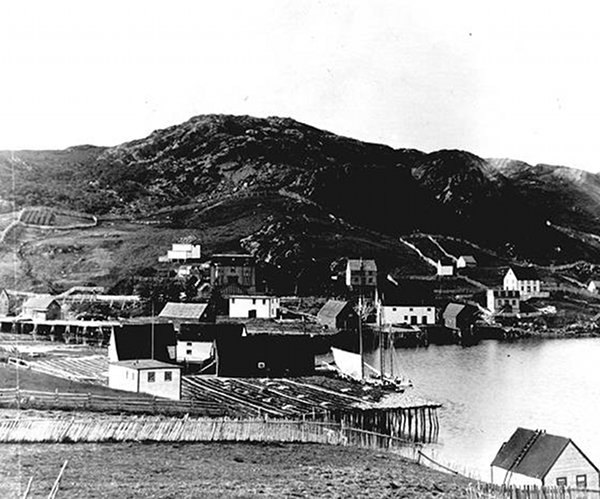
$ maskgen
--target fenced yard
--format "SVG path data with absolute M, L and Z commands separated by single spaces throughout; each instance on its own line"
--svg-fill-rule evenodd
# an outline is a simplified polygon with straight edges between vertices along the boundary
M 567 487 L 543 487 L 527 486 L 523 487 L 509 486 L 500 486 L 484 483 L 477 483 L 469 486 L 467 490 L 467 498 L 470 499 L 600 499 L 600 490 L 586 490 Z

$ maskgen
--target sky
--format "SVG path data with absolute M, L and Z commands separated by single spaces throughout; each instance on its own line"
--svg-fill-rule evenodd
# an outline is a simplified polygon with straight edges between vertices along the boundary
M 484 157 L 509 157 L 533 163 L 561 164 L 596 172 L 600 170 L 596 147 L 600 116 L 600 3 L 595 1 L 377 0 L 221 0 L 217 1 L 91 0 L 0 0 L 0 149 L 57 149 L 79 144 L 114 145 L 148 135 L 153 130 L 177 124 L 199 114 L 216 113 L 290 117 L 317 127 L 362 140 L 430 151 L 445 148 L 465 149 Z

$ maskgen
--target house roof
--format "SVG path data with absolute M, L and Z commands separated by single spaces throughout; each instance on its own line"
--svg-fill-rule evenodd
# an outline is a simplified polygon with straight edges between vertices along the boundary
M 445 256 L 438 259 L 438 265 L 454 265 L 454 261 L 450 258 Z
M 181 366 L 164 362 L 159 361 L 155 359 L 131 359 L 133 360 L 128 360 L 113 362 L 111 363 L 113 364 L 138 370 L 151 369 L 181 369 Z
M 114 340 L 117 356 L 120 361 L 126 360 L 147 359 L 153 358 L 158 360 L 169 361 L 173 356 L 170 348 L 176 345 L 175 331 L 172 324 L 168 323 L 158 324 L 144 323 L 146 324 L 129 324 L 125 323 L 120 327 L 115 327 L 112 337 Z
M 538 479 L 544 478 L 567 446 L 572 441 L 567 438 L 548 434 L 544 432 L 531 430 L 518 427 L 508 441 L 503 444 L 492 463 L 493 466 Z M 582 452 L 583 457 L 589 461 L 586 456 Z
M 467 263 L 476 263 L 476 260 L 473 255 L 462 255 L 458 258 L 460 259 L 461 258 Z
M 318 320 L 334 319 L 348 306 L 349 302 L 345 301 L 335 300 L 328 300 L 319 311 L 317 315 Z
M 199 320 L 204 314 L 208 305 L 205 303 L 184 303 L 168 302 L 160 312 L 159 317 L 164 317 L 180 319 L 188 319 Z
M 511 267 L 511 268 L 518 280 L 540 280 L 539 274 L 535 268 L 531 267 Z
M 377 271 L 377 266 L 375 260 L 371 259 L 364 259 L 348 259 L 347 265 L 351 271 L 358 271 L 362 270 L 367 271 Z
M 244 324 L 236 323 L 223 323 L 221 324 L 192 324 L 182 325 L 178 339 L 178 341 L 182 341 L 211 342 L 220 337 L 242 337 L 245 328 Z
M 600 280 L 590 280 L 589 284 L 588 285 L 588 286 L 594 283 L 595 287 L 600 287 Z
M 261 294 L 232 294 L 228 296 L 230 297 L 228 298 L 248 299 L 274 299 L 278 298 L 277 296 Z
M 23 305 L 23 308 L 30 308 L 38 310 L 47 310 L 53 302 L 57 303 L 56 302 L 54 297 L 50 295 L 41 295 L 37 296 L 34 296 L 26 300 Z
M 457 316 L 465 314 L 474 315 L 477 313 L 477 309 L 471 305 L 466 304 L 454 303 L 449 303 L 444 310 L 443 315 L 444 319 L 456 318 Z

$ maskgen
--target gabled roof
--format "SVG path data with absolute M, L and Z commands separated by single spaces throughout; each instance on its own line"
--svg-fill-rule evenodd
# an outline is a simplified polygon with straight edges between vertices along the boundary
M 168 348 L 176 345 L 175 331 L 172 324 L 147 324 L 124 324 L 120 327 L 115 327 L 112 338 L 116 349 L 117 357 L 119 361 L 141 359 L 148 359 L 153 358 L 157 360 L 168 361 L 173 357 L 171 350 Z
M 322 320 L 333 319 L 337 317 L 340 313 L 344 311 L 349 304 L 350 303 L 346 301 L 334 300 L 328 300 L 319 311 L 317 315 L 318 320 Z
M 348 259 L 347 265 L 351 271 L 361 271 L 359 270 L 368 271 L 377 271 L 377 266 L 375 260 L 371 259 L 364 259 Z
M 445 256 L 438 259 L 438 265 L 454 265 L 455 262 L 450 258 Z
M 23 308 L 29 308 L 39 310 L 47 310 L 54 301 L 57 305 L 58 304 L 53 296 L 49 295 L 41 295 L 37 296 L 34 296 L 26 300 L 23 305 Z
M 474 306 L 466 304 L 454 303 L 449 303 L 443 311 L 443 315 L 444 319 L 456 318 L 460 315 L 468 314 L 469 315 L 475 315 L 479 312 Z
M 506 441 L 502 446 L 491 465 L 497 467 L 537 479 L 543 479 L 547 474 L 569 443 L 573 443 L 570 439 L 518 427 L 507 443 Z M 575 446 L 586 460 L 597 469 L 581 451 Z
M 600 280 L 590 280 L 588 286 L 592 284 L 596 285 L 595 286 L 595 287 L 599 287 L 600 289 Z
M 514 273 L 518 280 L 541 280 L 537 271 L 534 267 L 510 267 Z
M 199 320 L 204 314 L 208 305 L 205 303 L 186 303 L 168 302 L 160 312 L 159 317 L 165 317 L 179 319 Z
M 459 258 L 459 259 L 463 259 L 466 263 L 476 263 L 476 260 L 473 255 L 461 255 Z

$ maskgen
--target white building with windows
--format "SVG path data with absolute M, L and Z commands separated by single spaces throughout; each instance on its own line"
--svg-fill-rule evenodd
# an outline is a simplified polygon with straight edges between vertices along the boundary
M 515 267 L 510 267 L 504 277 L 503 284 L 503 289 L 506 290 L 519 291 L 522 300 L 526 300 L 530 298 L 543 297 L 547 297 L 549 293 L 541 291 L 541 280 L 537 272 L 534 268 L 530 267 L 519 268 Z
M 279 313 L 280 299 L 277 297 L 265 295 L 231 295 L 229 298 L 229 317 L 234 318 L 253 318 L 274 319 L 278 317 Z
M 114 362 L 110 363 L 108 373 L 110 388 L 139 393 L 146 393 L 159 397 L 177 400 L 181 400 L 181 367 L 176 365 L 167 363 L 153 359 L 137 359 Z
M 167 255 L 159 258 L 159 262 L 184 262 L 201 260 L 201 245 L 178 243 L 172 244 L 172 249 L 167 251 Z
M 377 266 L 375 260 L 371 259 L 361 259 L 348 259 L 345 274 L 345 282 L 347 287 L 354 290 L 364 291 L 375 290 L 377 286 Z
M 394 305 L 388 304 L 384 305 L 379 302 L 378 309 L 378 323 L 380 326 L 397 324 L 416 325 L 431 325 L 436 323 L 436 308 L 432 305 Z

